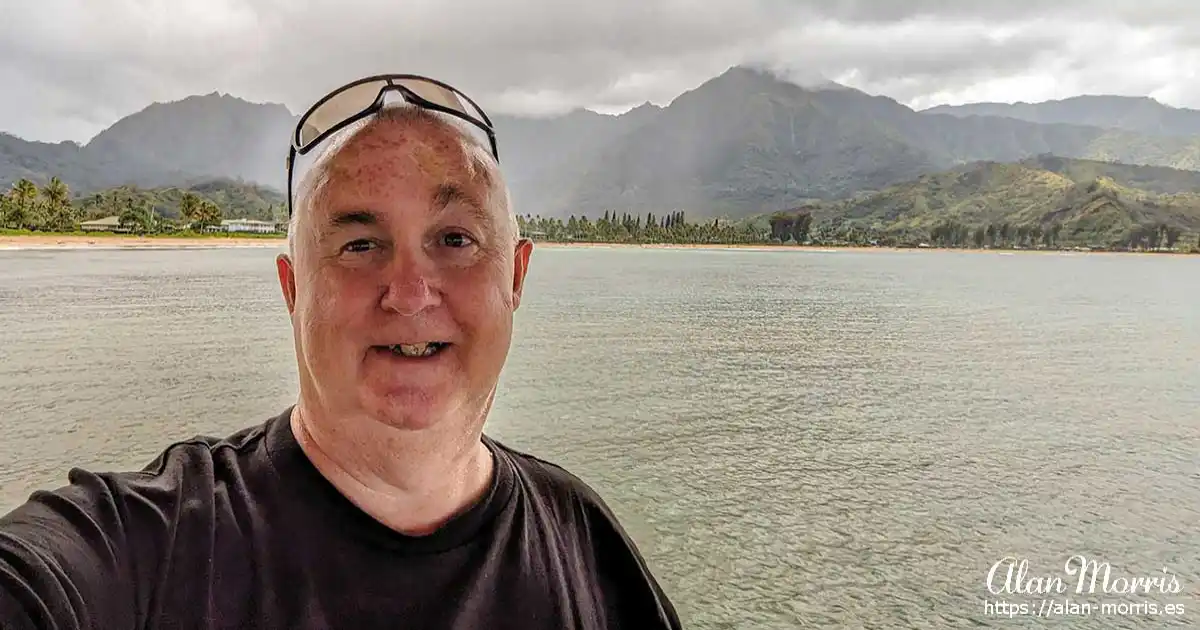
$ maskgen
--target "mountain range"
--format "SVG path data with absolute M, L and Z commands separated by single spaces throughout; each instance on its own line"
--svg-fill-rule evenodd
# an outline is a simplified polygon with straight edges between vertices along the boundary
M 930 174 L 874 192 L 864 193 L 840 200 L 813 202 L 787 212 L 754 217 L 750 220 L 764 230 L 776 217 L 808 214 L 823 231 L 841 236 L 862 233 L 906 243 L 919 243 L 949 226 L 960 232 L 958 246 L 965 243 L 973 231 L 998 230 L 1003 237 L 1040 237 L 1043 232 L 1055 230 L 1055 245 L 1113 248 L 1137 247 L 1137 240 L 1159 231 L 1167 248 L 1183 235 L 1190 249 L 1200 233 L 1200 172 L 1150 166 L 1138 166 L 1044 155 L 1013 162 L 979 162 Z
M 1200 135 L 1200 111 L 1169 106 L 1148 97 L 1091 95 L 1034 103 L 978 103 L 956 106 L 938 106 L 922 111 L 931 114 L 948 114 L 960 117 L 980 116 L 989 117 L 1002 117 L 1043 124 L 1078 124 L 1118 129 L 1154 136 L 1185 136 Z
M 810 203 L 855 198 L 979 162 L 1014 163 L 1044 155 L 1200 171 L 1200 111 L 1174 108 L 1141 97 L 1087 96 L 1035 104 L 976 104 L 916 111 L 892 99 L 833 84 L 806 88 L 760 70 L 736 65 L 662 107 L 648 103 L 616 116 L 580 110 L 553 117 L 494 116 L 502 162 L 519 213 L 564 218 L 570 215 L 600 216 L 606 211 L 664 214 L 682 209 L 691 217 L 745 217 Z M 251 103 L 230 95 L 215 93 L 152 105 L 122 119 L 85 144 L 31 142 L 0 133 L 0 188 L 22 177 L 42 183 L 57 174 L 77 195 L 126 184 L 146 187 L 187 185 L 213 178 L 228 178 L 283 189 L 287 138 L 297 116 L 282 105 Z

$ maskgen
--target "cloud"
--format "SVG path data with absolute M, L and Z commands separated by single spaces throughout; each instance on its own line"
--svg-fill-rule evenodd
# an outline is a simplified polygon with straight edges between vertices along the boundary
M 430 0 L 356 0 L 296 3 L 282 0 L 177 0 L 167 4 L 134 0 L 10 2 L 0 32 L 0 129 L 31 139 L 84 141 L 116 120 L 151 103 L 219 90 L 259 102 L 281 102 L 297 113 L 326 90 L 368 73 L 401 71 L 431 74 L 457 85 L 495 113 L 556 113 L 583 106 L 612 112 L 648 101 L 663 104 L 736 63 L 768 64 L 804 81 L 828 78 L 917 107 L 980 100 L 1041 100 L 1087 93 L 1152 95 L 1174 105 L 1200 107 L 1195 70 L 1200 64 L 1200 2 L 1070 0 L 1048 3 L 959 0 L 704 0 L 613 0 L 603 3 L 565 3 L 552 0 L 462 1 L 452 6 Z

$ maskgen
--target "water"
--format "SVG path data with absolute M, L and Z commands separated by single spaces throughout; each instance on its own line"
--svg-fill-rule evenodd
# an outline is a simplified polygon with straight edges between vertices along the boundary
M 1106 628 L 1196 626 L 1200 621 L 1200 298 L 1195 282 L 1200 259 L 1150 256 L 908 252 L 830 252 L 540 248 L 536 252 L 512 354 L 488 431 L 511 444 L 564 464 L 596 487 L 621 516 L 690 628 L 956 628 L 968 626 Z M 108 469 L 143 465 L 169 441 L 199 433 L 222 435 L 281 411 L 296 385 L 287 320 L 269 249 L 185 251 L 0 251 L 0 509 L 8 509 L 36 487 L 60 484 L 72 464 Z M 1155 603 L 1160 614 L 1083 612 L 1049 619 L 1009 619 L 985 610 L 985 600 L 1038 606 L 1042 596 L 988 593 L 987 569 L 1007 555 L 1028 559 L 1030 576 L 1058 576 L 1070 589 L 1056 601 Z M 1063 565 L 1073 553 L 1113 565 L 1114 577 L 1175 575 L 1183 593 L 1077 595 Z M 1165 615 L 1166 604 L 1184 604 L 1184 615 Z

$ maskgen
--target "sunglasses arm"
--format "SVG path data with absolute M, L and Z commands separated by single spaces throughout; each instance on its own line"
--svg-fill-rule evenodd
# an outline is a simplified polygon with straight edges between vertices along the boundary
M 293 170 L 296 153 L 294 147 L 289 147 L 289 152 L 286 161 L 287 185 L 287 205 L 289 221 L 291 219 L 293 211 L 292 195 L 293 191 Z

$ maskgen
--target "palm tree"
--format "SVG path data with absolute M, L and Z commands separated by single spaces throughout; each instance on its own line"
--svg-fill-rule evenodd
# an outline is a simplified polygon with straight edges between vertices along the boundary
M 137 234 L 151 234 L 161 232 L 164 226 L 163 217 L 156 212 L 152 204 L 144 199 L 131 199 L 118 217 L 121 225 Z
M 186 191 L 181 198 L 179 208 L 181 217 L 194 224 L 199 218 L 199 212 L 201 208 L 201 197 L 190 191 Z
M 13 209 L 15 205 L 10 199 L 8 194 L 0 194 L 0 227 L 21 228 L 20 222 L 15 220 Z
M 56 176 L 51 178 L 47 184 L 42 190 L 42 194 L 47 201 L 52 204 L 69 204 L 69 190 L 67 186 L 59 177 Z
M 67 231 L 74 229 L 76 220 L 75 212 L 70 200 L 69 188 L 63 181 L 56 176 L 51 178 L 41 192 L 45 203 L 47 226 L 54 230 Z
M 16 227 L 35 227 L 40 223 L 38 215 L 38 188 L 32 181 L 23 178 L 14 183 L 8 194 L 8 222 Z
M 196 227 L 202 230 L 206 227 L 221 225 L 222 215 L 221 208 L 215 203 L 207 199 L 202 199 L 199 203 L 195 215 Z

